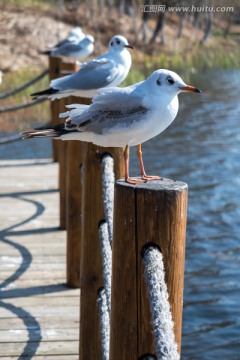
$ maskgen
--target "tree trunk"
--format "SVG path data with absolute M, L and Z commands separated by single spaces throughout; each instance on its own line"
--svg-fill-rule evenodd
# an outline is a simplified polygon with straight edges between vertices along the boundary
M 211 36 L 212 26 L 212 20 L 213 14 L 212 12 L 208 12 L 207 14 L 206 12 L 206 23 L 203 39 L 201 41 L 202 44 L 206 42 L 209 37 Z
M 166 12 L 160 12 L 159 15 L 158 19 L 157 24 L 154 31 L 151 39 L 150 40 L 150 44 L 154 43 L 158 35 L 159 33 L 161 37 L 161 42 L 164 46 L 165 42 L 164 35 L 163 31 L 165 23 L 165 18 Z

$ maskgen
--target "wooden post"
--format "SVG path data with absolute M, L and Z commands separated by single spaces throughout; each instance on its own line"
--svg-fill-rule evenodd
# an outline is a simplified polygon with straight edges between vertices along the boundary
M 67 153 L 66 155 L 67 151 L 68 142 L 69 141 L 55 140 L 58 144 L 58 150 L 59 172 L 59 191 L 60 203 L 59 201 L 60 206 L 59 217 L 60 229 L 65 230 L 66 228 L 66 189 L 67 185 L 66 182 L 66 175 Z M 59 113 L 65 112 L 66 110 L 65 106 L 69 101 L 70 98 L 62 99 L 60 99 L 59 104 Z
M 69 144 L 69 141 L 63 141 L 55 140 L 58 144 L 58 150 L 59 172 L 59 182 L 60 204 L 60 229 L 66 229 L 66 217 L 67 195 L 67 182 L 66 180 L 67 168 L 66 166 L 68 161 L 67 156 L 67 148 Z M 78 102 L 80 102 L 80 99 L 75 97 L 69 97 L 60 99 L 59 103 L 58 114 L 58 124 L 64 120 L 59 118 L 59 113 L 67 111 L 66 105 Z M 74 72 L 78 70 L 78 65 L 75 63 L 66 62 L 62 62 L 60 71 L 62 75 L 67 75 L 65 74 Z
M 185 246 L 187 199 L 187 185 L 181 182 L 165 179 L 161 181 L 151 181 L 147 183 L 135 186 L 127 184 L 122 181 L 118 181 L 115 187 L 115 199 L 113 245 L 112 294 L 111 309 L 110 360 L 127 360 L 138 359 L 145 354 L 155 354 L 152 332 L 150 311 L 145 282 L 143 276 L 143 269 L 141 253 L 143 246 L 150 242 L 159 246 L 163 255 L 169 299 L 174 323 L 175 338 L 180 352 L 181 344 L 182 316 Z
M 56 57 L 50 56 L 49 59 L 49 76 L 50 80 L 52 80 L 61 76 L 60 73 L 60 69 L 62 60 L 60 57 Z M 51 101 L 50 105 L 51 113 L 51 124 L 54 125 L 58 123 L 59 123 L 59 100 L 54 100 L 56 101 Z M 52 142 L 53 154 L 53 160 L 54 162 L 58 161 L 58 144 L 57 142 L 53 140 Z
M 72 141 L 68 144 L 67 151 L 67 158 L 70 162 L 67 166 L 67 177 L 66 182 L 67 190 L 67 214 L 66 212 L 67 220 L 67 267 L 66 269 L 67 285 L 71 287 L 80 287 L 80 250 L 82 227 L 82 163 L 83 159 L 82 148 L 82 142 L 78 141 Z
M 82 234 L 82 173 L 81 169 L 83 164 L 83 144 L 79 141 L 69 141 L 67 145 L 67 150 L 66 155 L 67 159 L 66 170 L 66 218 L 67 240 L 67 285 L 71 287 L 80 287 L 80 250 Z M 92 99 L 73 98 L 74 100 L 70 103 L 78 102 L 84 104 L 90 104 Z
M 83 223 L 81 249 L 81 261 L 80 278 L 81 294 L 80 317 L 80 344 L 79 355 L 81 360 L 90 359 L 101 359 L 100 330 L 100 324 L 97 305 L 97 295 L 99 288 L 103 287 L 102 270 L 102 265 L 100 243 L 98 233 L 99 222 L 104 219 L 102 191 L 101 176 L 101 158 L 104 153 L 110 153 L 114 159 L 114 164 L 115 178 L 120 178 L 123 174 L 123 149 L 115 148 L 103 148 L 90 144 L 84 144 L 83 179 Z

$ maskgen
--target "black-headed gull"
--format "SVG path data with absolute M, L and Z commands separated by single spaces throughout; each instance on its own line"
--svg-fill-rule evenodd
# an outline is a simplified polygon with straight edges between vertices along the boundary
M 157 176 L 148 176 L 145 172 L 142 157 L 141 144 L 159 134 L 164 130 L 172 123 L 176 116 L 179 108 L 178 97 L 178 93 L 186 91 L 200 93 L 200 90 L 192 86 L 186 85 L 179 75 L 169 70 L 161 69 L 153 72 L 146 80 L 124 88 L 106 88 L 100 90 L 98 96 L 94 97 L 92 105 L 87 105 L 73 104 L 66 107 L 71 110 L 59 115 L 67 118 L 66 122 L 53 127 L 40 130 L 36 130 L 28 131 L 23 133 L 23 138 L 42 137 L 48 136 L 65 140 L 79 140 L 93 143 L 100 146 L 107 147 L 124 147 L 125 181 L 133 184 L 152 179 L 162 179 Z M 138 145 L 138 155 L 140 167 L 141 180 L 137 179 L 129 178 L 129 147 Z
M 94 49 L 94 39 L 92 35 L 86 35 L 83 39 L 79 40 L 75 40 L 64 44 L 53 49 L 42 52 L 43 54 L 55 56 L 63 56 L 68 57 L 75 58 L 80 60 L 87 57 L 92 54 L 92 53 Z
M 84 32 L 82 31 L 81 27 L 77 26 L 71 29 L 67 38 L 60 40 L 59 42 L 52 46 L 50 45 L 49 47 L 53 48 L 57 48 L 70 43 L 82 40 L 85 36 Z
M 33 98 L 49 98 L 53 100 L 72 95 L 87 98 L 91 98 L 97 95 L 97 89 L 113 86 L 118 86 L 127 76 L 131 66 L 132 61 L 130 52 L 128 50 L 129 48 L 133 48 L 128 42 L 126 38 L 120 35 L 116 35 L 109 41 L 109 52 L 100 56 L 93 60 L 81 64 L 81 68 L 75 73 L 51 81 L 49 89 L 32 94 Z

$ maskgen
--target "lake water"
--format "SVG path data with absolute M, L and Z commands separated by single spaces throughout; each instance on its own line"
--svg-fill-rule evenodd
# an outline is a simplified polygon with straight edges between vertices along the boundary
M 187 182 L 189 186 L 189 197 L 185 276 L 182 356 L 183 360 L 240 360 L 240 71 L 228 71 L 226 72 L 211 72 L 192 76 L 189 82 L 202 90 L 203 94 L 183 94 L 179 95 L 180 103 L 180 109 L 177 119 L 165 132 L 143 145 L 143 154 L 147 172 Z M 0 158 L 22 158 L 45 157 L 51 156 L 51 147 L 48 139 L 41 139 L 15 143 L 0 147 Z M 131 172 L 133 176 L 139 172 L 134 148 L 131 152 Z

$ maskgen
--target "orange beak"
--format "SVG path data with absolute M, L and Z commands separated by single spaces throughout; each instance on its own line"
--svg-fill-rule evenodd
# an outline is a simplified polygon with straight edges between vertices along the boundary
M 123 47 L 128 48 L 134 50 L 134 47 L 132 45 L 128 44 Z
M 181 90 L 184 91 L 193 92 L 200 93 L 202 92 L 198 89 L 196 87 L 187 85 L 187 86 L 180 87 Z

